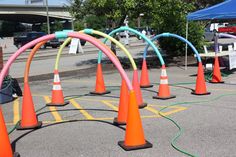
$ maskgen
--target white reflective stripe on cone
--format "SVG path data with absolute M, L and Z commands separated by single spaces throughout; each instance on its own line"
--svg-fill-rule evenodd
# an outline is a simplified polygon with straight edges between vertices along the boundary
M 53 85 L 53 90 L 62 90 L 61 85 Z
M 160 82 L 160 84 L 168 84 L 168 79 L 161 79 Z
M 161 76 L 167 76 L 167 74 L 166 69 L 162 69 L 161 74 Z
M 55 74 L 54 77 L 54 82 L 60 82 L 60 79 L 58 74 Z

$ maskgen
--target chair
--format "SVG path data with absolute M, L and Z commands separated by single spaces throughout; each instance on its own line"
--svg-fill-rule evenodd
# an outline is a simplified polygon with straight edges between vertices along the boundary
M 233 49 L 232 45 L 228 45 L 228 51 L 231 52 L 233 51 Z

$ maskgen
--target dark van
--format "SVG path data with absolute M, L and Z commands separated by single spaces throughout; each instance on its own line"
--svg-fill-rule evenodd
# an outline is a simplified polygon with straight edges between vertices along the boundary
M 24 45 L 29 42 L 45 35 L 47 34 L 43 32 L 21 32 L 14 36 L 14 45 L 18 48 L 22 47 Z M 55 48 L 59 47 L 60 43 L 58 40 L 59 39 L 53 39 L 49 41 L 44 45 L 44 49 L 45 48 L 48 46 L 52 46 L 50 47 Z

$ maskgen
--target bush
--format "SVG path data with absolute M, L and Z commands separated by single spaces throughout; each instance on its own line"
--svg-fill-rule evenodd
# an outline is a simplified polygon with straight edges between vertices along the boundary
M 153 12 L 153 21 L 152 26 L 156 31 L 157 35 L 164 32 L 168 32 L 176 34 L 181 36 L 185 38 L 186 34 L 186 19 L 187 13 L 193 11 L 195 6 L 191 3 L 186 3 L 180 0 L 161 0 L 154 4 L 155 8 Z M 166 50 L 166 53 L 171 56 L 181 56 L 185 54 L 185 43 L 177 39 L 169 38 L 161 38 L 160 41 L 160 45 L 162 49 Z M 189 36 L 188 40 L 199 50 L 200 50 L 203 44 L 203 40 L 202 38 L 203 34 L 203 30 L 201 24 L 197 22 L 190 22 L 189 25 Z

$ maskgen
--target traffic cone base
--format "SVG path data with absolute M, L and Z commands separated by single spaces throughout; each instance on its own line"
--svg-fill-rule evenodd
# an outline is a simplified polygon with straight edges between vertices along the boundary
M 38 123 L 36 125 L 24 127 L 21 126 L 21 122 L 19 122 L 16 126 L 17 131 L 18 130 L 22 130 L 35 129 L 41 128 L 42 124 L 41 120 L 40 122 L 39 120 Z
M 53 106 L 60 107 L 65 106 L 69 104 L 69 102 L 65 101 L 67 102 L 65 102 L 62 104 L 49 103 L 45 105 L 47 106 Z
M 124 141 L 120 141 L 119 140 L 118 145 L 124 149 L 126 151 L 136 150 L 141 149 L 152 148 L 153 145 L 149 142 L 146 140 L 146 143 L 142 145 L 134 146 L 126 146 Z
M 153 87 L 153 85 L 140 85 L 140 88 L 149 88 Z
M 205 95 L 210 95 L 211 93 L 212 92 L 201 93 L 197 93 L 194 91 L 190 93 L 194 95 L 200 95 L 198 96 Z
M 175 95 L 171 95 L 167 97 L 161 97 L 157 95 L 158 96 L 153 96 L 153 99 L 158 99 L 165 100 L 175 98 L 177 97 Z
M 90 94 L 95 95 L 103 95 L 111 93 L 111 91 L 100 92 L 92 91 L 94 92 L 90 92 Z
M 20 157 L 20 154 L 17 152 L 15 152 L 13 156 L 14 157 Z
M 147 107 L 147 103 L 143 103 L 138 105 L 139 109 L 141 109 Z
M 223 84 L 225 82 L 223 81 L 219 81 L 217 82 L 213 81 L 209 81 L 209 83 L 217 84 L 218 83 Z
M 117 126 L 122 125 L 126 125 L 126 122 L 122 122 L 118 121 L 117 116 L 115 119 L 114 117 L 113 124 Z

